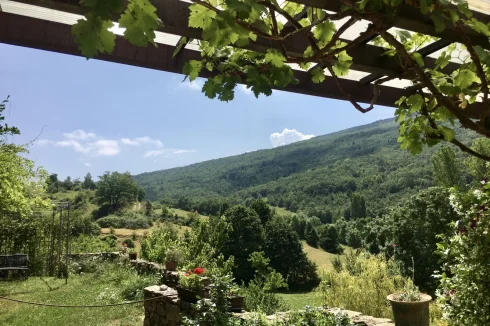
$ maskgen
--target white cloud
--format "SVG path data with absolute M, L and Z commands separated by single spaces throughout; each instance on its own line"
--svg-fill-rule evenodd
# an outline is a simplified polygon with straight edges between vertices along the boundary
M 97 141 L 90 144 L 89 144 L 95 153 L 96 155 L 107 156 L 112 156 L 116 155 L 120 152 L 120 148 L 117 140 L 97 140 Z
M 307 135 L 303 134 L 295 129 L 288 129 L 286 128 L 280 133 L 277 132 L 270 135 L 270 140 L 273 147 L 275 147 L 290 144 L 295 142 L 309 139 L 315 137 L 314 135 Z
M 89 146 L 85 146 L 83 145 L 79 142 L 75 140 L 65 140 L 61 141 L 58 141 L 54 143 L 55 146 L 60 147 L 70 147 L 74 149 L 74 150 L 78 152 L 87 154 L 90 150 Z
M 83 130 L 79 129 L 79 130 L 72 131 L 71 133 L 63 133 L 63 136 L 69 139 L 83 140 L 94 139 L 96 138 L 96 134 L 94 133 L 88 133 Z
M 153 139 L 147 136 L 143 136 L 145 137 L 139 137 L 134 139 L 124 138 L 121 139 L 121 142 L 126 145 L 135 146 L 139 146 L 143 144 L 154 145 L 158 147 L 163 147 L 163 143 L 159 140 L 157 139 Z
M 88 162 L 84 162 L 84 166 L 89 167 L 93 166 L 92 165 L 92 164 Z
M 145 158 L 157 156 L 162 154 L 168 151 L 166 150 L 152 150 L 150 151 L 146 151 L 143 157 Z
M 45 146 L 54 144 L 54 142 L 50 140 L 46 139 L 41 139 L 35 142 L 35 144 L 39 146 Z
M 240 85 L 239 88 L 244 94 L 249 95 L 253 95 L 253 93 L 251 89 L 252 88 L 247 88 L 246 85 Z
M 190 153 L 197 152 L 194 150 L 190 150 L 178 149 L 174 149 L 172 150 L 174 154 L 179 154 Z
M 158 156 L 163 154 L 165 153 L 176 154 L 176 155 L 180 154 L 191 153 L 196 152 L 196 150 L 192 150 L 178 149 L 169 148 L 167 149 L 146 151 L 143 157 L 145 158 Z M 164 156 L 167 157 L 169 156 Z
M 73 149 L 78 152 L 85 154 L 90 154 L 98 156 L 111 156 L 116 155 L 120 152 L 119 143 L 115 140 L 106 140 L 102 139 L 94 142 L 83 144 L 75 140 L 69 140 L 58 141 L 53 144 L 58 147 L 69 147 Z

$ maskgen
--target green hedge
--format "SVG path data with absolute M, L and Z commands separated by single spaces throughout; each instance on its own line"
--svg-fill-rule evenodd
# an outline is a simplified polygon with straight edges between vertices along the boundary
M 98 225 L 103 228 L 107 228 L 111 227 L 116 228 L 139 229 L 145 229 L 151 227 L 151 221 L 149 218 L 142 216 L 134 217 L 136 216 L 121 216 L 111 215 L 97 220 Z

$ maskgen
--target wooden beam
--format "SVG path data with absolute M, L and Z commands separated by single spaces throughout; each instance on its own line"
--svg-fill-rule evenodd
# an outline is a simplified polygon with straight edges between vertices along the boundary
M 81 53 L 74 41 L 70 26 L 68 25 L 0 12 L 0 42 L 15 45 L 72 55 L 81 56 Z M 116 46 L 112 54 L 99 54 L 96 59 L 112 62 L 182 74 L 184 64 L 190 60 L 198 60 L 202 57 L 199 52 L 186 49 L 182 49 L 181 54 L 176 58 L 172 58 L 175 47 L 161 44 L 156 47 L 152 46 L 144 47 L 133 46 L 122 37 L 116 36 Z M 318 84 L 313 83 L 310 76 L 307 72 L 295 71 L 294 75 L 300 82 L 296 85 L 290 85 L 286 88 L 281 90 L 297 93 L 336 99 L 344 99 L 343 95 L 336 85 L 333 78 L 327 76 L 325 82 Z M 356 81 L 341 79 L 341 84 L 344 90 L 351 95 L 353 100 L 363 103 L 370 102 L 374 92 L 374 85 L 361 85 Z M 394 106 L 395 101 L 406 93 L 403 89 L 381 86 L 377 104 L 387 106 Z M 204 68 L 200 76 L 205 77 L 214 76 Z
M 447 26 L 445 30 L 440 33 L 436 33 L 433 22 L 430 17 L 422 14 L 418 8 L 405 4 L 403 4 L 398 7 L 396 14 L 391 21 L 391 24 L 395 27 L 437 37 L 442 38 L 452 43 L 456 42 L 460 42 L 461 39 L 458 35 L 458 33 L 453 26 Z M 288 0 L 290 1 L 309 6 L 336 12 L 340 12 L 341 10 L 342 4 L 340 0 Z M 490 49 L 490 40 L 482 34 L 475 33 L 471 28 L 463 27 L 464 30 L 473 44 L 482 46 L 483 48 Z M 490 20 L 490 15 L 475 11 L 472 11 L 474 17 L 484 23 L 488 23 Z
M 188 19 L 190 12 L 189 7 L 190 3 L 177 0 L 152 0 L 152 4 L 157 8 L 157 14 L 165 25 L 158 30 L 167 33 L 195 39 L 201 39 L 203 33 L 200 29 L 188 27 Z M 383 56 L 384 50 L 378 47 L 370 45 L 362 45 L 347 51 L 349 55 L 353 58 L 353 63 L 350 69 L 381 75 L 394 75 L 400 68 L 397 58 L 385 56 Z M 78 5 L 78 0 L 17 0 L 15 1 L 61 11 L 78 14 L 83 14 L 86 10 Z M 284 43 L 289 53 L 293 55 L 302 55 L 309 44 L 304 35 L 296 35 Z M 280 50 L 280 46 L 279 42 L 258 37 L 257 42 L 251 42 L 246 48 L 253 51 L 264 52 L 268 49 L 273 48 Z M 427 57 L 426 62 L 427 67 L 435 67 L 435 60 Z M 458 65 L 450 64 L 446 68 L 452 71 L 456 69 Z

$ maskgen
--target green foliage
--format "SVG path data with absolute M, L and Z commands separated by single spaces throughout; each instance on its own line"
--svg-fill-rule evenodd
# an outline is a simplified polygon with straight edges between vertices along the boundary
M 328 252 L 333 253 L 342 253 L 343 249 L 340 245 L 339 239 L 339 235 L 337 229 L 334 225 L 323 225 L 319 227 L 318 232 L 319 239 L 318 241 L 319 247 Z
M 110 209 L 115 210 L 141 199 L 143 191 L 135 182 L 129 173 L 129 172 L 124 173 L 114 172 L 105 172 L 100 178 L 96 191 L 97 202 L 101 205 L 109 205 Z
M 457 220 L 457 216 L 450 204 L 448 190 L 441 188 L 431 188 L 413 197 L 403 205 L 393 210 L 391 214 L 392 217 L 391 222 L 393 226 L 393 241 L 396 245 L 396 259 L 402 261 L 405 267 L 405 273 L 412 276 L 412 256 L 415 262 L 415 272 L 414 283 L 425 290 L 434 291 L 436 286 L 435 282 L 432 275 L 435 270 L 439 270 L 441 266 L 438 262 L 438 258 L 435 253 L 438 234 L 448 234 L 450 231 L 449 223 Z
M 315 287 L 318 283 L 318 276 L 316 272 L 316 266 L 308 258 L 304 252 L 298 236 L 287 222 L 283 218 L 275 217 L 266 224 L 265 233 L 265 238 L 264 251 L 266 256 L 270 262 L 270 266 L 278 272 L 282 274 L 287 281 L 289 286 L 296 289 L 300 288 L 304 290 L 310 288 Z
M 307 221 L 305 226 L 304 237 L 307 243 L 311 246 L 317 248 L 318 246 L 318 244 L 319 238 L 316 230 L 310 221 Z
M 280 273 L 276 272 L 273 268 L 269 267 L 270 260 L 264 256 L 264 252 L 254 252 L 249 256 L 249 261 L 255 270 L 255 277 L 249 284 L 245 291 L 245 301 L 246 309 L 252 311 L 259 311 L 268 314 L 272 314 L 285 308 L 284 304 L 278 296 L 274 292 L 282 288 L 286 288 L 287 284 Z
M 24 157 L 28 151 L 26 146 L 20 146 L 9 142 L 8 136 L 20 135 L 20 130 L 2 122 L 6 119 L 3 115 L 8 98 L 0 103 L 0 195 L 0 212 L 16 214 L 22 217 L 32 214 L 34 210 L 48 207 L 49 200 L 42 199 L 46 189 L 46 184 L 47 172 L 41 168 L 36 168 L 34 162 Z
M 156 8 L 147 0 L 130 0 L 125 11 L 121 16 L 119 20 L 119 26 L 125 28 L 124 37 L 131 43 L 138 46 L 146 46 L 149 42 L 154 44 L 155 34 L 155 30 L 162 24 L 156 13 Z
M 202 290 L 204 287 L 204 283 L 203 285 L 202 278 L 205 276 L 194 273 L 186 273 L 185 275 L 179 278 L 179 285 L 182 287 L 196 292 Z
M 351 204 L 351 208 L 350 212 L 351 214 L 351 218 L 355 219 L 359 218 L 363 218 L 367 216 L 366 213 L 366 207 L 364 197 L 356 193 L 353 193 L 350 198 Z
M 431 161 L 433 166 L 434 181 L 437 186 L 449 188 L 454 187 L 461 187 L 463 183 L 462 176 L 462 168 L 459 163 L 456 159 L 456 154 L 450 147 L 443 146 L 431 157 Z
M 79 49 L 87 59 L 94 57 L 99 53 L 110 53 L 114 50 L 116 36 L 109 29 L 115 25 L 110 20 L 101 18 L 101 17 L 89 12 L 85 15 L 84 19 L 79 19 L 72 27 L 72 32 L 75 36 L 75 42 L 79 44 Z
M 256 212 L 243 206 L 236 206 L 225 211 L 226 220 L 232 228 L 228 233 L 227 239 L 222 249 L 222 253 L 227 257 L 234 256 L 236 267 L 233 272 L 234 276 L 239 282 L 243 281 L 247 282 L 253 278 L 254 272 L 252 267 L 248 260 L 250 254 L 254 252 L 262 250 L 264 242 L 264 230 L 261 221 Z
M 444 266 L 438 276 L 441 282 L 438 293 L 439 299 L 444 303 L 443 308 L 445 319 L 452 325 L 484 325 L 490 323 L 490 290 L 488 274 L 490 267 L 490 240 L 488 232 L 490 228 L 490 221 L 488 209 L 490 202 L 490 193 L 488 183 L 484 182 L 467 193 L 458 193 L 454 191 L 451 195 L 451 204 L 458 213 L 459 220 L 451 225 L 452 232 L 441 236 L 441 243 L 437 243 L 437 251 Z
M 343 307 L 350 310 L 361 311 L 367 315 L 393 319 L 391 308 L 386 303 L 386 298 L 389 294 L 402 292 L 409 279 L 402 276 L 400 271 L 396 262 L 381 255 L 377 256 L 361 253 L 349 256 L 353 258 L 343 263 L 340 271 L 334 270 L 326 270 L 321 277 L 322 280 L 317 290 L 323 304 L 335 307 Z
M 91 253 L 104 252 L 108 252 L 117 250 L 116 243 L 115 241 L 106 241 L 96 236 L 81 235 L 71 240 L 70 244 L 71 248 L 71 252 L 76 253 L 82 253 L 86 252 Z
M 96 189 L 96 185 L 92 178 L 91 174 L 89 173 L 87 173 L 85 177 L 82 185 L 83 189 L 92 190 Z
M 273 216 L 273 212 L 266 202 L 265 201 L 261 199 L 256 199 L 258 200 L 255 200 L 251 203 L 250 208 L 255 211 L 261 220 L 262 224 L 265 225 Z
M 134 241 L 131 239 L 126 239 L 121 243 L 126 244 L 127 247 L 130 248 L 134 248 L 135 246 Z
M 489 172 L 488 163 L 481 159 L 474 157 L 470 157 L 467 161 L 468 173 L 473 177 L 476 182 L 479 182 L 488 176 Z M 472 141 L 472 149 L 476 151 L 485 155 L 490 155 L 490 140 L 486 138 L 478 138 Z
M 146 229 L 151 227 L 151 220 L 144 216 L 136 214 L 131 214 L 133 215 L 121 216 L 111 215 L 97 220 L 98 225 L 103 228 L 117 228 L 138 229 Z
M 348 326 L 352 325 L 350 318 L 346 314 L 340 313 L 336 314 L 328 312 L 321 308 L 312 308 L 306 305 L 304 311 L 298 312 L 292 312 L 289 317 L 286 323 L 281 323 L 281 325 L 297 325 L 320 326 Z
M 167 251 L 171 248 L 175 247 L 177 243 L 177 233 L 171 225 L 164 225 L 154 230 L 149 236 L 144 238 L 141 242 L 141 255 L 143 259 L 154 262 L 160 263 L 164 263 Z

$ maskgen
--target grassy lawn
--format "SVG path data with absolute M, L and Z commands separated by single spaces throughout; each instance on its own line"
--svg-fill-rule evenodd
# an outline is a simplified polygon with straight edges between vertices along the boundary
M 299 310 L 303 309 L 307 305 L 314 307 L 315 306 L 320 306 L 321 304 L 320 300 L 315 292 L 293 292 L 291 293 L 279 293 L 278 296 L 283 299 L 289 308 L 293 310 Z
M 49 278 L 45 279 L 49 286 L 38 277 L 32 277 L 25 281 L 0 282 L 0 295 L 28 301 L 56 304 L 75 305 L 91 305 L 124 302 L 120 294 L 120 286 L 108 276 L 92 274 L 86 274 L 79 276 L 71 276 L 66 286 L 64 280 Z M 4 300 L 0 299 L 0 325 L 17 325 L 21 326 L 30 325 L 56 326 L 63 325 L 142 325 L 144 310 L 142 304 L 127 305 L 115 307 L 93 308 L 61 308 L 34 306 Z
M 303 240 L 303 249 L 308 256 L 312 261 L 316 263 L 319 269 L 331 269 L 332 267 L 332 260 L 338 255 L 330 253 L 329 253 L 319 248 L 315 248 L 310 246 L 305 242 Z M 351 249 L 347 247 L 343 249 L 345 250 L 351 250 Z M 341 259 L 343 258 L 343 255 L 340 255 Z

